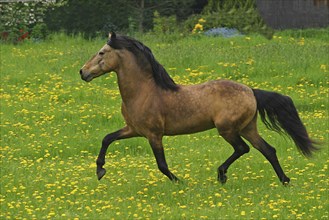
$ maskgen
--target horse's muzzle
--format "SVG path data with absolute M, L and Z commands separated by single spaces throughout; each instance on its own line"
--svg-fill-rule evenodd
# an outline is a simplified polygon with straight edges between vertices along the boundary
M 90 82 L 93 78 L 92 74 L 84 72 L 81 68 L 79 72 L 80 73 L 81 79 L 87 82 Z

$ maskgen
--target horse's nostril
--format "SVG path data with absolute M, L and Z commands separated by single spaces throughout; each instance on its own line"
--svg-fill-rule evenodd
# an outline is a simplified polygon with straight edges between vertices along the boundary
M 79 73 L 80 71 L 80 75 L 82 75 L 82 69 L 80 69 Z

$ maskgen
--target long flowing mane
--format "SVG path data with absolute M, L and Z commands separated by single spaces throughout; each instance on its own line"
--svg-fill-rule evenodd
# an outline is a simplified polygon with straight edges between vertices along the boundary
M 149 48 L 142 43 L 134 39 L 127 36 L 116 36 L 116 35 L 110 39 L 107 44 L 115 49 L 126 49 L 131 52 L 135 55 L 138 63 L 141 67 L 145 66 L 145 61 L 151 65 L 153 77 L 157 85 L 161 87 L 162 89 L 167 90 L 178 91 L 179 87 L 170 76 L 165 69 L 155 58 L 150 48 Z

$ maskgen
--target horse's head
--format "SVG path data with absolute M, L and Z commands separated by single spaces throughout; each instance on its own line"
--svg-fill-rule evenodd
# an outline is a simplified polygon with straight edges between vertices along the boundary
M 116 36 L 115 33 L 113 33 L 109 35 L 109 39 L 108 43 L 103 46 L 99 51 L 86 62 L 80 70 L 80 74 L 82 79 L 88 82 L 92 81 L 95 78 L 112 71 L 116 69 L 118 65 L 119 61 L 119 51 L 116 50 L 110 46 L 110 42 L 115 40 Z

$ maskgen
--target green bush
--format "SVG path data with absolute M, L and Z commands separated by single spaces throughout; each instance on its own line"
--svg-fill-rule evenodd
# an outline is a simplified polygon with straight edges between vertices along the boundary
M 159 12 L 157 11 L 154 12 L 153 25 L 153 32 L 160 35 L 163 34 L 169 34 L 173 33 L 177 31 L 178 27 L 176 19 L 176 16 L 172 15 L 173 16 L 160 16 Z
M 152 38 L 155 36 L 163 42 L 172 43 L 170 42 L 175 42 L 185 36 L 184 31 L 180 26 L 175 15 L 169 16 L 160 16 L 159 12 L 155 11 L 154 14 L 153 23 L 153 27 L 152 31 L 148 32 L 145 36 Z
M 36 24 L 32 29 L 31 37 L 35 40 L 42 40 L 46 39 L 46 38 L 48 35 L 48 29 L 46 25 L 47 24 L 41 23 L 40 24 Z
M 222 5 L 217 1 L 210 1 L 201 14 L 192 16 L 186 20 L 184 26 L 186 31 L 192 31 L 201 18 L 206 21 L 202 23 L 203 29 L 204 31 L 217 27 L 221 27 L 236 28 L 241 32 L 246 34 L 251 33 L 260 33 L 268 38 L 272 37 L 274 32 L 271 28 L 267 27 L 262 18 L 253 4 L 254 0 L 243 1 L 237 0 L 231 1 L 222 1 Z

